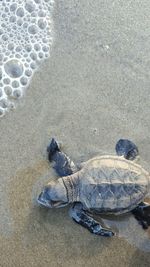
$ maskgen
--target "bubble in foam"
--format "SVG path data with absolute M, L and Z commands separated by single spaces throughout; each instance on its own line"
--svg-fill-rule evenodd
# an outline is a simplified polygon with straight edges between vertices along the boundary
M 41 10 L 38 12 L 38 16 L 41 17 L 45 17 L 46 15 L 45 11 Z
M 30 45 L 26 45 L 25 48 L 27 52 L 30 52 L 32 50 L 32 46 Z
M 16 15 L 20 17 L 23 17 L 24 15 L 24 9 L 21 7 L 19 7 L 16 12 Z
M 16 90 L 14 90 L 13 93 L 13 97 L 16 99 L 21 97 L 22 93 L 22 91 L 18 89 Z
M 33 12 L 31 13 L 32 17 L 37 17 L 37 13 L 35 12 Z
M 3 60 L 5 63 L 8 59 L 8 57 L 4 57 Z M 4 52 L 5 52 L 5 51 L 4 50 Z
M 28 27 L 28 32 L 31 34 L 36 34 L 38 31 L 38 29 L 36 25 L 34 24 Z
M 45 38 L 43 38 L 42 41 L 44 43 L 48 43 L 48 40 Z
M 12 12 L 16 10 L 17 9 L 17 5 L 18 4 L 14 3 L 10 5 L 10 11 L 12 11 Z
M 2 18 L 6 18 L 6 14 L 2 14 Z
M 9 8 L 7 7 L 5 7 L 5 12 L 9 12 Z
M 40 52 L 39 51 L 38 55 L 41 60 L 44 56 L 44 53 Z
M 39 19 L 38 21 L 38 25 L 41 30 L 42 28 L 42 30 L 46 28 L 47 24 L 47 22 L 43 19 Z
M 31 0 L 27 1 L 27 3 L 25 5 L 25 9 L 30 13 L 32 13 L 35 9 L 35 3 L 34 5 L 33 1 L 29 1 Z
M 8 56 L 10 55 L 10 51 L 6 51 L 5 55 L 6 53 L 6 56 Z
M 12 87 L 14 88 L 18 88 L 20 84 L 19 83 L 19 82 L 15 80 L 15 81 L 12 82 Z
M 23 77 L 20 79 L 20 83 L 24 86 L 27 85 L 28 81 L 29 80 L 25 77 Z
M 7 37 L 9 36 L 5 34 L 3 35 L 2 36 L 3 41 L 7 41 L 9 37 Z
M 32 75 L 32 70 L 31 69 L 27 69 L 25 72 L 25 74 L 28 78 L 29 77 Z
M 12 23 L 16 22 L 16 16 L 12 15 L 9 19 L 10 22 Z
M 10 83 L 10 79 L 8 78 L 4 78 L 3 81 L 4 84 L 9 84 Z
M 14 48 L 14 44 L 13 43 L 9 43 L 7 47 L 8 47 L 9 50 L 13 50 Z
M 22 63 L 18 60 L 17 59 L 14 59 L 10 60 L 7 62 L 6 63 L 4 66 L 4 68 L 6 72 L 9 76 L 13 78 L 17 78 L 21 76 L 23 72 L 23 67 Z
M 31 58 L 26 58 L 26 62 L 30 63 L 31 62 Z
M 23 24 L 23 20 L 21 18 L 17 20 L 17 25 L 21 26 Z
M 8 86 L 5 86 L 4 89 L 6 95 L 9 96 L 12 94 L 12 87 Z
M 28 23 L 25 22 L 23 25 L 23 27 L 25 30 L 28 26 Z
M 39 51 L 41 48 L 40 43 L 39 45 L 38 43 L 34 45 L 34 49 L 37 51 Z
M 53 1 L 51 0 L 46 1 L 44 0 L 6 0 L 0 2 L 1 23 L 0 30 L 0 79 L 0 116 L 3 116 L 7 110 L 10 110 L 12 106 L 18 102 L 16 100 L 24 95 L 24 91 L 27 87 L 32 77 L 34 72 L 43 60 L 50 55 L 50 47 L 52 44 L 52 33 L 51 28 L 52 24 L 49 9 L 50 11 Z
M 27 69 L 29 66 L 29 65 L 30 64 L 26 63 L 24 64 Z
M 36 63 L 34 62 L 33 61 L 30 65 L 30 66 L 32 69 L 36 69 Z
M 36 60 L 37 60 L 37 54 L 32 52 L 30 55 L 31 59 Z
M 22 47 L 21 46 L 17 46 L 15 50 L 16 52 L 20 52 L 22 49 Z
M 2 23 L 1 26 L 5 28 L 6 28 L 6 24 L 4 23 Z
M 26 58 L 30 55 L 28 53 L 24 53 L 24 58 Z
M 8 107 L 8 101 L 4 98 L 0 100 L 0 107 L 4 108 L 4 109 Z
M 49 47 L 47 46 L 43 46 L 42 49 L 44 52 L 48 52 L 49 51 Z

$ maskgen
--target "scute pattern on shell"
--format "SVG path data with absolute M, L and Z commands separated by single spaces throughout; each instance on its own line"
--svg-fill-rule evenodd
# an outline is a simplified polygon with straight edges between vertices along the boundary
M 89 209 L 91 208 L 95 209 L 99 208 L 105 210 L 124 210 L 122 209 L 131 210 L 135 206 L 143 199 L 146 194 L 148 190 L 149 182 L 149 174 L 139 165 L 120 157 L 116 156 L 104 156 L 102 157 L 97 157 L 90 160 L 85 164 L 79 175 L 80 179 L 80 198 L 85 207 Z

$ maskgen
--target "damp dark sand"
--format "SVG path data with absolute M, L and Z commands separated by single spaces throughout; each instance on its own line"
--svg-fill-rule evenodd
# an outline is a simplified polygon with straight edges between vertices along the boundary
M 85 1 L 76 1 L 66 0 L 57 2 L 54 11 L 55 39 L 50 59 L 44 64 L 34 76 L 30 87 L 15 112 L 11 112 L 0 121 L 0 141 L 1 145 L 0 156 L 0 266 L 4 267 L 11 266 L 39 266 L 61 266 L 65 267 L 70 266 L 133 266 L 150 266 L 150 259 L 149 255 L 150 247 L 149 232 L 145 233 L 131 216 L 116 220 L 116 226 L 120 229 L 119 233 L 120 237 L 110 239 L 95 236 L 73 222 L 68 215 L 68 209 L 52 210 L 38 207 L 35 200 L 43 185 L 49 180 L 57 178 L 46 158 L 46 147 L 52 135 L 64 143 L 64 149 L 76 163 L 85 160 L 98 153 L 102 154 L 114 153 L 114 147 L 117 140 L 121 137 L 130 138 L 138 145 L 141 157 L 141 162 L 149 171 L 150 153 L 150 141 L 149 137 L 150 129 L 149 57 L 150 27 L 147 19 L 150 11 L 150 4 L 148 0 L 140 1 Z

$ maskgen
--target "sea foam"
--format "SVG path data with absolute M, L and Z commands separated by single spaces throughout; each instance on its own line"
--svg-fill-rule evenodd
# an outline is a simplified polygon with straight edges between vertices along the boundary
M 42 61 L 50 56 L 50 50 L 53 40 L 52 25 L 52 19 L 51 17 L 54 0 L 0 0 L 0 18 L 1 16 L 0 25 L 0 117 L 4 116 L 6 112 L 7 112 L 15 107 L 18 99 L 24 95 L 25 90 L 28 86 L 33 74 Z

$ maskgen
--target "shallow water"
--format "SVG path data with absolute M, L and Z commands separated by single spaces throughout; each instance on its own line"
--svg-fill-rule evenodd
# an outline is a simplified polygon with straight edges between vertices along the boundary
M 68 215 L 68 208 L 57 210 L 51 210 L 37 207 L 35 199 L 42 187 L 48 180 L 57 179 L 56 175 L 46 159 L 46 147 L 50 139 L 54 136 L 63 143 L 65 152 L 77 163 L 88 159 L 97 154 L 114 154 L 114 148 L 117 140 L 124 137 L 133 140 L 138 146 L 140 153 L 142 165 L 149 170 L 150 154 L 150 146 L 149 135 L 150 129 L 149 118 L 150 114 L 149 105 L 149 76 L 147 72 L 149 64 L 149 51 L 148 47 L 150 31 L 145 18 L 148 17 L 150 6 L 149 1 L 128 1 L 82 1 L 65 0 L 56 2 L 53 17 L 55 32 L 55 40 L 52 47 L 51 56 L 39 69 L 34 75 L 25 96 L 14 112 L 9 112 L 0 122 L 0 141 L 1 145 L 0 164 L 0 179 L 1 183 L 0 194 L 0 266 L 86 266 L 126 266 L 150 266 L 149 252 L 150 248 L 149 232 L 144 232 L 136 222 L 132 216 L 127 216 L 106 222 L 114 225 L 119 230 L 119 237 L 108 239 L 95 236 L 73 222 Z

